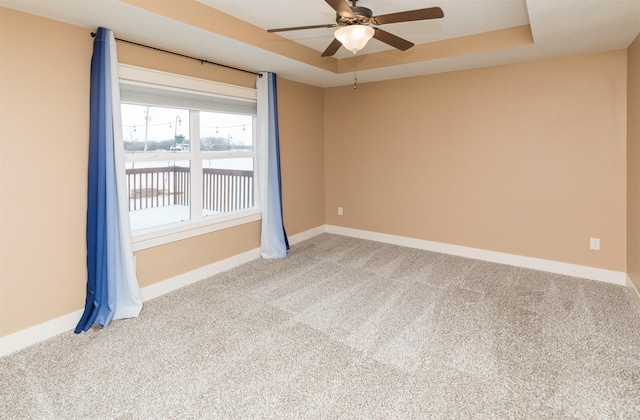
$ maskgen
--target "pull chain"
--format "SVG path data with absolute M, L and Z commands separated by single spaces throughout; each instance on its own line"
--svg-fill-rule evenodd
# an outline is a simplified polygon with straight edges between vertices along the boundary
M 357 75 L 357 55 L 354 54 L 354 81 L 353 88 L 354 90 L 357 89 L 358 82 Z

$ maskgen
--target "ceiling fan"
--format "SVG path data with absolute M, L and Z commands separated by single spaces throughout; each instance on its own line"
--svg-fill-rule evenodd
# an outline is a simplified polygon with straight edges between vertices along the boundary
M 444 14 L 441 8 L 436 7 L 400 12 L 377 16 L 373 16 L 373 12 L 368 8 L 356 6 L 357 0 L 351 0 L 352 6 L 348 5 L 347 0 L 325 0 L 336 12 L 336 23 L 328 24 L 271 29 L 267 32 L 278 32 L 309 29 L 341 27 L 335 31 L 335 38 L 321 55 L 323 57 L 333 56 L 343 45 L 355 54 L 359 50 L 364 47 L 372 37 L 393 47 L 403 51 L 415 45 L 411 42 L 371 25 L 379 25 L 442 18 Z

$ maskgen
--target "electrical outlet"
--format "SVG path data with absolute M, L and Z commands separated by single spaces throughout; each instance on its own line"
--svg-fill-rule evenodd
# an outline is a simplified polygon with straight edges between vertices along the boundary
M 593 250 L 600 250 L 600 239 L 598 238 L 590 238 L 590 249 Z
M 338 215 L 342 216 L 343 214 L 343 209 L 342 207 L 338 207 L 337 211 Z

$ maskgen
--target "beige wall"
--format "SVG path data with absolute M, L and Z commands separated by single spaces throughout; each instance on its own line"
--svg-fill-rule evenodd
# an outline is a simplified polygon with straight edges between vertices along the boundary
M 86 262 L 85 229 L 87 193 L 86 188 L 89 118 L 89 73 L 93 42 L 88 30 L 0 8 L 0 119 L 1 158 L 0 242 L 0 337 L 83 308 L 86 284 Z M 324 224 L 324 181 L 322 124 L 323 94 L 321 89 L 287 81 L 279 80 L 279 95 L 283 184 L 283 199 L 286 204 L 285 224 L 290 235 Z M 258 247 L 260 223 L 256 222 L 161 246 L 136 252 L 139 284 L 143 287 Z M 119 62 L 255 88 L 255 76 L 149 50 L 118 42 Z
M 325 125 L 326 223 L 335 225 L 614 270 L 625 271 L 626 187 L 626 51 L 557 59 L 360 85 L 356 91 L 349 86 L 325 90 Z M 601 238 L 602 251 L 588 250 L 591 236 Z M 337 216 L 337 206 L 344 206 L 344 216 Z
M 640 36 L 638 36 L 628 49 L 627 98 L 627 205 L 627 271 L 637 290 L 640 290 Z
M 0 186 L 1 190 L 0 209 L 0 336 L 49 320 L 81 308 L 85 293 L 86 281 L 85 249 L 86 188 L 88 145 L 86 140 L 88 131 L 89 75 L 92 41 L 86 30 L 41 19 L 0 8 L 0 149 Z
M 281 158 L 281 166 L 283 197 L 283 211 L 286 230 L 289 235 L 305 231 L 324 224 L 324 132 L 323 128 L 324 114 L 324 96 L 323 89 L 301 84 L 283 79 L 278 79 L 278 100 Z

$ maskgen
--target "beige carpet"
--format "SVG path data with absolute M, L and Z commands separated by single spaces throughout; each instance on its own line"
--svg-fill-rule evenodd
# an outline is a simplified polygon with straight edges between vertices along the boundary
M 367 418 L 640 418 L 640 312 L 625 287 L 332 235 L 324 234 L 294 246 L 288 259 L 273 261 L 257 260 L 146 303 L 140 318 L 115 322 L 107 329 L 75 335 L 70 332 L 0 359 L 0 418 Z

